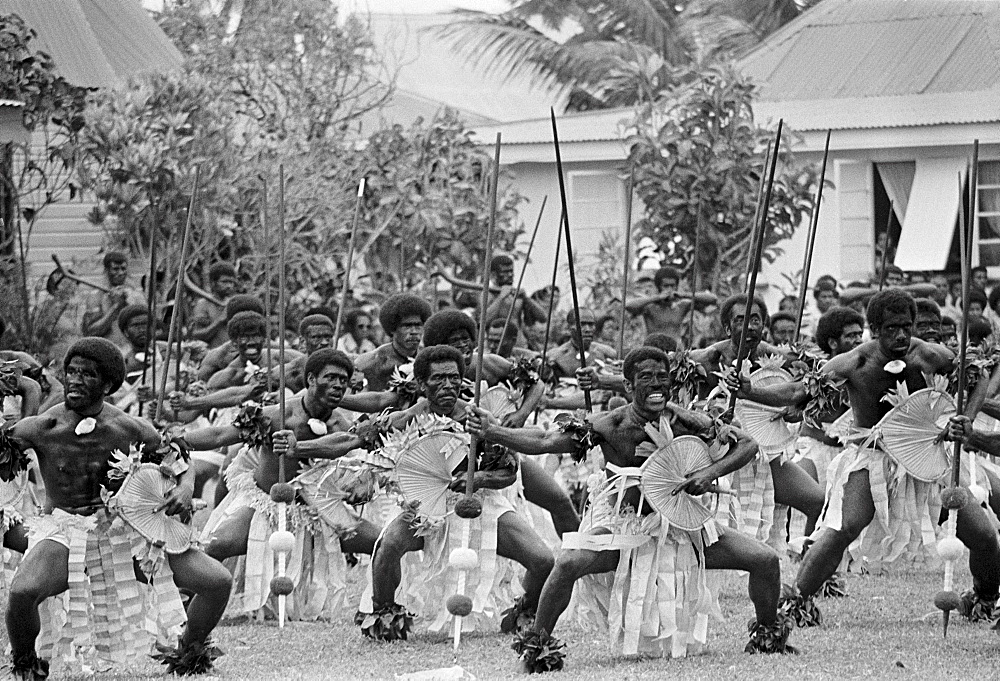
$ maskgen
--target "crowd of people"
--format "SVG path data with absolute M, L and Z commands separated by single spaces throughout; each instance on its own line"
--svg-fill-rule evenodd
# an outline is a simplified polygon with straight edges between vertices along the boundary
M 515 261 L 496 255 L 483 282 L 465 281 L 441 271 L 454 294 L 450 302 L 403 291 L 378 303 L 316 306 L 282 329 L 259 291 L 241 291 L 237 269 L 225 262 L 209 268 L 208 294 L 194 300 L 173 346 L 164 318 L 150 313 L 143 290 L 132 285 L 125 256 L 111 252 L 103 259 L 108 288 L 84 295 L 78 330 L 46 364 L 24 352 L 0 350 L 4 424 L 0 436 L 0 485 L 5 549 L 22 557 L 4 581 L 13 672 L 22 679 L 46 678 L 50 660 L 126 659 L 151 652 L 176 674 L 205 673 L 220 654 L 210 635 L 224 615 L 274 616 L 277 598 L 291 620 L 353 618 L 363 635 L 378 641 L 406 640 L 412 631 L 447 632 L 457 616 L 462 629 L 508 633 L 526 671 L 562 669 L 566 648 L 553 632 L 570 615 L 602 625 L 622 653 L 680 657 L 703 649 L 712 619 L 721 619 L 713 570 L 745 571 L 753 610 L 746 653 L 788 653 L 793 628 L 821 624 L 817 598 L 845 594 L 844 570 L 861 566 L 873 571 L 901 561 L 933 561 L 944 520 L 940 491 L 948 486 L 950 440 L 966 444 L 960 483 L 971 492 L 957 512 L 957 538 L 968 548 L 971 585 L 955 605 L 969 619 L 992 621 L 1000 587 L 1000 472 L 990 458 L 1000 452 L 1000 356 L 990 343 L 1000 319 L 1000 287 L 986 294 L 986 270 L 977 267 L 967 300 L 945 276 L 918 277 L 890 267 L 878 283 L 841 285 L 829 275 L 818 278 L 804 315 L 791 295 L 772 313 L 759 296 L 683 292 L 681 274 L 668 267 L 637 273 L 623 311 L 561 308 L 557 287 L 526 294 L 513 286 Z M 966 413 L 955 415 L 957 356 L 964 318 L 971 348 Z M 924 430 L 901 434 L 895 417 L 937 408 Z M 794 584 L 781 584 L 781 560 L 799 563 Z M 352 570 L 367 587 L 359 600 L 349 599 Z M 621 324 L 641 329 L 641 340 L 624 342 Z M 484 315 L 473 305 L 486 286 Z

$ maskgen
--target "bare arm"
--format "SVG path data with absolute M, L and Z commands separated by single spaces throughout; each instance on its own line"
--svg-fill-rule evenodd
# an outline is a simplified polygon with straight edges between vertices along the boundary
M 353 411 L 367 413 L 378 413 L 390 408 L 396 408 L 399 404 L 399 393 L 392 391 L 371 392 L 367 391 L 345 395 L 340 403 L 340 407 Z
M 174 411 L 189 410 L 200 412 L 206 412 L 213 408 L 220 409 L 239 405 L 251 398 L 256 386 L 250 385 L 240 385 L 220 389 L 201 396 L 190 396 L 184 393 L 175 392 L 170 395 L 170 401 L 171 407 Z
M 577 450 L 578 444 L 571 434 L 556 430 L 547 431 L 540 428 L 509 428 L 500 426 L 488 412 L 470 406 L 470 412 L 466 427 L 469 431 L 488 441 L 505 446 L 515 451 L 526 454 L 569 453 Z
M 224 426 L 213 426 L 184 433 L 183 439 L 193 451 L 206 451 L 236 444 L 242 441 L 241 434 L 235 426 L 228 425 Z
M 658 294 L 651 296 L 633 299 L 626 302 L 626 310 L 633 315 L 641 314 L 647 305 L 663 302 L 674 298 L 674 292 Z
M 22 418 L 37 415 L 41 400 L 41 388 L 39 384 L 32 379 L 22 375 L 18 379 L 17 392 L 21 395 L 22 399 L 21 412 Z
M 84 336 L 105 336 L 110 332 L 120 313 L 127 303 L 126 293 L 122 291 L 113 291 L 111 295 L 112 301 L 107 311 L 102 314 L 102 308 L 99 303 L 95 306 L 89 306 L 83 317 L 81 329 Z M 93 300 L 100 300 L 95 293 Z
M 356 434 L 345 432 L 337 432 L 322 436 L 318 438 L 299 442 L 290 430 L 276 431 L 273 436 L 273 450 L 276 455 L 283 455 L 294 458 L 305 459 L 337 459 L 362 446 L 362 441 Z

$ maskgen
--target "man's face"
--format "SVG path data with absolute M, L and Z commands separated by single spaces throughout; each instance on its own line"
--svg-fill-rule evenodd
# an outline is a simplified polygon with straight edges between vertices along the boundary
M 579 313 L 580 326 L 583 342 L 583 350 L 588 350 L 594 338 L 596 323 L 596 318 L 591 310 L 581 309 Z M 576 330 L 575 325 L 571 325 L 570 331 L 573 345 L 577 346 Z
M 936 287 L 932 297 L 938 305 L 945 305 L 949 290 L 949 286 L 947 278 L 941 275 L 936 275 L 931 278 L 931 283 Z
M 512 285 L 514 278 L 514 267 L 512 263 L 506 263 L 506 262 L 496 266 L 493 273 L 495 283 L 499 286 L 505 286 Z
M 822 313 L 826 312 L 837 303 L 838 297 L 837 292 L 830 290 L 821 290 L 816 298 L 817 306 L 818 310 Z
M 403 318 L 393 335 L 393 341 L 397 348 L 403 352 L 406 356 L 415 356 L 422 338 L 424 323 L 422 319 L 419 315 L 412 315 L 407 317 Z
M 903 275 L 895 271 L 888 271 L 886 275 L 885 282 L 887 287 L 892 288 L 901 287 L 904 282 Z
M 75 411 L 85 411 L 99 404 L 110 391 L 110 387 L 99 374 L 97 363 L 93 360 L 74 355 L 65 370 L 65 391 L 64 398 L 66 407 Z
M 433 411 L 439 414 L 446 414 L 451 413 L 457 402 L 462 382 L 462 376 L 457 363 L 453 361 L 431 362 L 428 378 L 424 381 L 420 382 L 420 386 Z
M 111 262 L 105 269 L 107 278 L 111 286 L 120 286 L 125 283 L 128 275 L 128 266 L 126 262 Z
M 984 313 L 984 309 L 982 304 L 978 301 L 973 301 L 969 303 L 969 316 L 982 316 Z
M 779 312 L 795 315 L 797 314 L 798 302 L 797 298 L 789 296 L 782 299 L 779 305 Z
M 264 336 L 261 334 L 248 334 L 231 339 L 242 361 L 249 361 L 255 365 L 259 365 L 264 343 Z
M 835 356 L 849 351 L 862 344 L 863 330 L 862 325 L 856 324 L 849 324 L 844 326 L 839 337 L 830 339 L 829 344 L 831 348 L 831 355 Z
M 931 313 L 924 313 L 918 312 L 914 324 L 914 334 L 922 340 L 934 343 L 941 343 L 941 321 L 939 317 Z
M 953 343 L 957 345 L 957 329 L 955 325 L 942 322 L 941 329 L 941 342 L 944 344 L 949 345 Z
M 759 306 L 755 304 L 753 307 L 749 322 L 746 343 L 752 349 L 759 343 L 762 337 L 763 327 L 763 315 Z M 734 346 L 739 346 L 743 327 L 746 307 L 738 304 L 732 308 L 729 326 L 729 331 L 730 339 Z
M 490 327 L 487 332 L 486 342 L 487 348 L 490 353 L 498 354 L 502 340 L 503 332 L 503 327 Z
M 338 365 L 331 364 L 324 367 L 318 375 L 310 374 L 307 378 L 307 383 L 310 399 L 318 403 L 325 408 L 333 410 L 338 407 L 346 392 L 351 377 L 344 368 Z
M 913 326 L 913 319 L 909 312 L 901 313 L 888 312 L 881 326 L 876 331 L 879 344 L 884 353 L 892 358 L 901 358 L 906 355 L 910 345 Z
M 641 297 L 649 297 L 655 295 L 657 291 L 653 277 L 645 277 L 636 281 L 635 288 L 636 294 Z
M 675 296 L 678 286 L 678 281 L 670 278 L 666 278 L 661 281 L 658 291 L 661 294 L 669 295 L 671 297 Z
M 977 270 L 972 273 L 972 283 L 981 290 L 985 290 L 988 280 L 987 273 L 981 270 Z
M 220 298 L 225 299 L 232 295 L 236 289 L 237 282 L 235 277 L 227 274 L 224 274 L 213 282 L 213 294 Z
M 145 348 L 147 343 L 147 325 L 148 317 L 144 314 L 140 314 L 133 317 L 125 327 L 124 333 L 129 342 L 136 348 Z
M 446 340 L 446 344 L 459 350 L 467 362 L 471 360 L 474 348 L 474 341 L 470 336 L 466 329 L 454 329 L 448 336 Z
M 772 342 L 779 344 L 786 344 L 790 345 L 794 336 L 795 325 L 793 321 L 782 319 L 774 323 L 771 327 L 771 334 Z
M 303 337 L 308 355 L 320 349 L 327 348 L 332 346 L 334 332 L 332 326 L 325 324 L 314 324 L 306 329 Z
M 371 332 L 371 318 L 366 315 L 359 315 L 352 329 L 352 335 L 357 343 L 370 338 Z
M 636 367 L 632 381 L 626 381 L 626 388 L 632 395 L 634 404 L 638 410 L 645 412 L 659 413 L 664 410 L 669 392 L 671 377 L 668 369 L 661 360 L 647 359 L 640 362 Z

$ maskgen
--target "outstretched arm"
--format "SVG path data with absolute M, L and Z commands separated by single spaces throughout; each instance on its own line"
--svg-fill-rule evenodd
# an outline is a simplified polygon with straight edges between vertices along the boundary
M 571 434 L 556 430 L 547 431 L 540 428 L 507 428 L 500 425 L 492 414 L 482 409 L 470 405 L 466 425 L 466 430 L 487 441 L 505 446 L 515 451 L 526 454 L 569 453 L 577 450 L 578 444 Z
M 41 400 L 41 387 L 37 382 L 30 378 L 22 375 L 18 377 L 17 392 L 22 397 L 21 412 L 22 418 L 37 415 Z
M 337 459 L 363 446 L 362 440 L 356 434 L 345 432 L 336 432 L 311 440 L 298 442 L 292 430 L 281 430 L 275 432 L 272 437 L 273 454 L 302 459 L 314 458 L 319 459 Z
M 242 441 L 240 431 L 232 425 L 213 426 L 188 432 L 183 435 L 183 439 L 193 451 L 206 451 L 236 444 Z
M 1000 455 L 1000 433 L 986 432 L 974 428 L 971 420 L 967 416 L 957 415 L 952 417 L 949 421 L 946 438 L 952 441 L 960 441 L 970 448 L 978 450 L 994 456 Z
M 400 395 L 395 391 L 385 391 L 375 392 L 367 391 L 359 393 L 352 393 L 344 396 L 340 404 L 342 408 L 357 412 L 370 413 L 379 413 L 388 408 L 395 408 L 399 406 Z
M 191 396 L 181 392 L 174 392 L 169 395 L 172 411 L 189 410 L 200 412 L 206 412 L 213 408 L 220 409 L 239 405 L 251 398 L 257 385 L 249 384 L 225 388 L 200 396 Z

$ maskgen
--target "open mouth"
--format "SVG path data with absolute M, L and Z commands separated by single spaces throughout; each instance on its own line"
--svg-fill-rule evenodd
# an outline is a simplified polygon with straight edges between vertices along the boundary
M 664 392 L 653 392 L 648 394 L 646 400 L 647 404 L 651 404 L 655 405 L 659 404 L 663 404 L 667 401 Z

